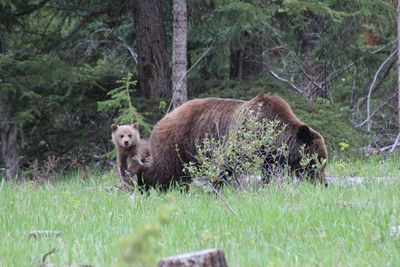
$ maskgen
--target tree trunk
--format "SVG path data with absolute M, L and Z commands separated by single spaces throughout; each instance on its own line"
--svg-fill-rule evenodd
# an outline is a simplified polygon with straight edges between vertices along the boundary
M 227 267 L 227 262 L 226 264 L 225 256 L 223 251 L 218 249 L 205 249 L 207 250 L 198 251 L 169 257 L 159 260 L 156 267 L 184 267 L 188 266 L 195 267 Z
M 132 0 L 132 5 L 135 28 L 135 38 L 137 42 L 139 78 L 139 92 L 141 96 L 158 98 L 166 95 L 170 90 L 170 82 L 168 73 L 167 50 L 165 27 L 164 26 L 161 0 Z
M 260 76 L 264 70 L 263 65 L 263 47 L 259 37 L 257 36 L 252 36 L 247 32 L 243 32 L 241 40 L 242 42 L 239 49 L 232 49 L 230 59 L 230 79 L 239 78 L 243 78 L 251 76 Z
M 15 116 L 12 99 L 7 92 L 0 92 L 0 133 L 2 148 L 2 156 L 5 163 L 6 173 L 6 179 L 13 180 L 18 178 L 20 173 L 20 166 L 18 150 L 17 136 L 15 122 Z M 5 54 L 6 52 L 5 46 L 4 33 L 0 31 L 0 54 Z M 1 68 L 0 71 L 0 90 L 2 87 L 3 79 Z
M 6 96 L 0 96 L 0 120 L 2 151 L 2 155 L 5 162 L 6 172 L 6 178 L 10 180 L 17 179 L 20 173 L 20 169 L 16 128 L 14 120 L 15 119 L 11 99 Z
M 302 80 L 303 94 L 306 98 L 312 101 L 317 97 L 321 96 L 326 98 L 326 91 L 321 89 L 321 85 L 324 78 L 324 67 L 322 63 L 317 61 L 313 58 L 313 54 L 315 49 L 315 43 L 321 39 L 324 31 L 324 19 L 316 14 L 312 12 L 308 11 L 304 15 L 308 22 L 309 20 L 308 31 L 302 34 L 302 41 L 301 46 L 302 60 L 304 63 L 304 72 Z
M 302 43 L 302 53 L 303 61 L 305 65 L 305 72 L 303 75 L 302 81 L 303 93 L 306 98 L 310 100 L 313 100 L 317 97 L 315 96 L 320 94 L 319 89 L 315 84 L 321 81 L 321 71 L 320 64 L 313 61 L 312 57 L 311 57 L 314 49 L 313 40 L 305 37 Z
M 397 145 L 399 141 L 400 135 L 400 0 L 398 0 L 397 3 L 397 41 L 398 45 L 397 48 L 398 48 L 397 52 L 398 58 L 397 62 L 398 66 L 398 81 L 397 96 L 398 104 L 397 108 L 398 108 L 397 112 L 398 118 L 398 134 L 391 150 L 391 152 L 393 152 Z M 399 155 L 399 159 L 400 161 L 400 157 Z
M 174 109 L 187 101 L 187 77 L 186 73 L 187 69 L 187 11 L 186 0 L 173 0 L 173 52 L 172 61 L 173 65 L 172 76 L 172 80 L 173 96 L 172 100 Z
M 234 50 L 235 49 L 231 49 L 230 60 L 230 79 L 238 78 L 242 78 L 242 72 L 244 56 L 244 49 L 242 48 L 241 48 Z

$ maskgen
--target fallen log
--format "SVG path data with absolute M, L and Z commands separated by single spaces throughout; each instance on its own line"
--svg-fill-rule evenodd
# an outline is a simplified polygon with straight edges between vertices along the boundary
M 59 238 L 61 237 L 61 233 L 60 231 L 48 230 L 35 230 L 37 231 L 32 231 L 28 233 L 28 238 L 31 239 L 35 239 L 39 237 L 47 237 L 56 236 L 54 237 Z
M 177 255 L 158 260 L 157 267 L 228 267 L 225 259 L 225 255 L 223 251 L 218 249 L 207 249 L 198 251 Z

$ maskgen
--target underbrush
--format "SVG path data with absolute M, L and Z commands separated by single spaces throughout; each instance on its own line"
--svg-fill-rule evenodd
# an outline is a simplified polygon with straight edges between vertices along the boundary
M 217 247 L 225 251 L 229 266 L 396 266 L 400 260 L 400 234 L 397 228 L 400 224 L 400 194 L 400 183 L 398 179 L 387 182 L 381 182 L 371 179 L 357 186 L 333 185 L 327 187 L 306 183 L 296 184 L 286 183 L 252 188 L 246 192 L 229 187 L 223 187 L 221 193 L 224 198 L 236 211 L 239 218 L 232 214 L 216 195 L 195 190 L 184 193 L 173 189 L 165 193 L 157 192 L 127 194 L 107 187 L 118 182 L 115 173 L 92 174 L 89 178 L 84 179 L 78 174 L 60 179 L 56 182 L 40 184 L 33 182 L 16 184 L 1 182 L 0 187 L 0 266 L 36 266 L 45 254 L 54 248 L 59 250 L 45 258 L 47 262 L 62 266 L 69 264 L 89 264 L 93 266 L 112 266 L 121 258 L 118 246 L 122 237 L 128 236 L 150 222 L 168 207 L 174 207 L 167 224 L 160 225 L 160 234 L 146 241 L 144 245 L 156 259 L 171 255 L 207 248 Z M 339 177 L 358 175 L 372 178 L 378 175 L 399 179 L 397 157 L 386 159 L 375 157 L 367 160 L 332 160 L 327 169 L 328 174 Z M 60 236 L 28 237 L 29 232 L 35 230 L 53 230 L 62 232 Z M 133 266 L 141 266 L 137 261 Z

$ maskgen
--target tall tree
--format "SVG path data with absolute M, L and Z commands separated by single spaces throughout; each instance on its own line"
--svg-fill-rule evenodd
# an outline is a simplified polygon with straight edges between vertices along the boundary
M 13 180 L 18 178 L 20 172 L 19 155 L 18 151 L 17 134 L 15 119 L 15 114 L 12 102 L 12 91 L 3 89 L 0 93 L 0 133 L 2 148 L 2 156 L 4 160 L 6 169 L 6 179 Z M 0 58 L 6 54 L 5 39 L 5 31 L 3 31 L 3 25 L 0 25 Z M 0 88 L 3 88 L 2 84 L 6 83 L 5 79 L 2 74 L 3 72 L 0 65 Z
M 71 130 L 79 120 L 84 120 L 86 116 L 80 116 L 81 107 L 88 109 L 88 103 L 83 104 L 87 99 L 89 79 L 82 81 L 88 77 L 83 69 L 77 70 L 76 64 L 71 64 L 69 52 L 67 43 L 72 41 L 79 31 L 90 23 L 94 17 L 105 16 L 114 11 L 125 9 L 122 3 L 98 1 L 91 2 L 89 6 L 79 5 L 80 1 L 69 1 L 67 6 L 64 1 L 54 0 L 0 1 L 0 131 L 2 151 L 2 159 L 6 166 L 6 179 L 14 179 L 19 176 L 20 168 L 20 161 L 28 162 L 26 153 L 21 157 L 24 147 L 30 147 L 30 141 L 35 148 L 62 154 L 70 150 L 76 140 L 64 137 L 75 130 Z M 60 149 L 60 143 L 65 141 L 69 143 Z M 43 156 L 36 152 L 34 159 Z M 62 142 L 51 142 L 56 139 Z
M 187 77 L 186 73 L 187 69 L 187 11 L 186 0 L 173 0 L 173 51 L 172 62 L 173 66 L 172 73 L 172 80 L 173 96 L 172 100 L 174 109 L 187 101 Z
M 132 0 L 132 6 L 135 30 L 135 35 L 137 43 L 139 76 L 138 78 L 140 95 L 148 98 L 153 97 L 158 98 L 166 95 L 170 90 L 170 82 L 168 68 L 167 46 L 164 22 L 164 17 L 162 11 L 162 0 Z
M 399 141 L 400 137 L 400 0 L 398 0 L 397 3 L 397 53 L 398 57 L 397 62 L 398 67 L 397 69 L 398 73 L 397 74 L 398 78 L 397 89 L 397 105 L 398 125 L 398 134 L 391 150 L 393 152 Z

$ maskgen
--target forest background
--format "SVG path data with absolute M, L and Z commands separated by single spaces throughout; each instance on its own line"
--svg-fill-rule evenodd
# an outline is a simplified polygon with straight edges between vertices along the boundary
M 173 33 L 172 1 L 148 0 L 79 1 L 41 0 L 0 0 L 0 127 L 2 154 L 0 160 L 0 168 L 7 169 L 7 178 L 30 177 L 32 167 L 53 158 L 59 170 L 63 171 L 90 166 L 107 169 L 113 166 L 110 127 L 112 122 L 123 123 L 140 122 L 142 135 L 149 136 L 152 126 L 172 108 L 173 75 L 172 71 Z M 356 154 L 396 151 L 399 139 L 399 98 L 397 78 L 397 2 L 392 0 L 264 0 L 231 1 L 217 0 L 196 1 L 187 0 L 187 98 L 218 97 L 250 99 L 262 91 L 280 95 L 290 104 L 300 119 L 309 124 L 324 136 L 331 155 L 336 155 L 341 151 Z

